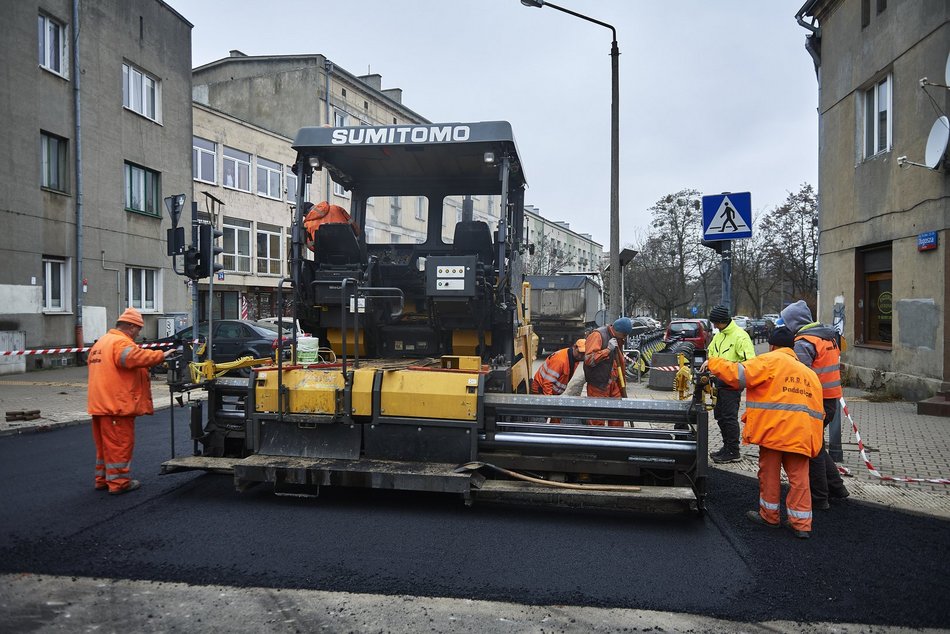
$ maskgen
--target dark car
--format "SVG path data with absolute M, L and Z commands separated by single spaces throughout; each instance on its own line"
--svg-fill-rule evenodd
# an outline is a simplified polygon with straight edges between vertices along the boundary
M 666 331 L 665 338 L 667 341 L 677 338 L 683 341 L 693 343 L 696 350 L 705 350 L 712 337 L 712 331 L 706 327 L 705 320 L 699 319 L 674 319 L 669 324 Z
M 763 319 L 751 319 L 746 330 L 754 342 L 763 341 L 767 340 L 771 329 L 767 320 Z
M 277 333 L 277 325 L 247 320 L 213 320 L 211 359 L 218 363 L 230 362 L 242 357 L 264 358 L 273 357 Z M 192 328 L 188 327 L 175 333 L 175 335 L 158 340 L 159 343 L 166 342 L 182 343 L 192 340 Z M 207 342 L 208 328 L 207 321 L 198 325 L 198 338 Z M 246 376 L 250 375 L 250 369 L 242 369 L 237 372 Z

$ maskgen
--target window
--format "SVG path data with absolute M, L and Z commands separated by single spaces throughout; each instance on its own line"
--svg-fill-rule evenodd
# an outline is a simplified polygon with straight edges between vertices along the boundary
M 285 169 L 286 199 L 289 202 L 296 202 L 296 198 L 298 183 L 297 177 L 288 165 Z
M 334 123 L 335 127 L 344 127 L 348 125 L 348 119 L 347 115 L 343 112 L 338 111 L 334 111 Z
M 67 312 L 69 305 L 69 288 L 68 284 L 69 278 L 68 263 L 66 259 L 49 256 L 43 256 L 43 310 L 49 312 Z
M 68 61 L 67 52 L 67 40 L 65 25 L 51 17 L 40 14 L 38 18 L 38 42 L 39 66 L 64 77 L 67 76 Z
M 224 156 L 223 161 L 223 186 L 247 192 L 251 192 L 250 185 L 250 179 L 251 155 L 247 153 L 225 146 L 223 152 Z
M 160 81 L 147 73 L 127 63 L 123 63 L 122 69 L 123 77 L 123 106 L 154 121 L 158 121 L 160 117 Z
M 160 310 L 160 304 L 158 295 L 160 287 L 159 278 L 160 272 L 155 269 L 139 268 L 131 267 L 127 269 L 128 275 L 128 291 L 129 305 L 142 311 L 156 312 Z
M 879 14 L 885 10 L 887 6 L 887 0 L 877 0 L 876 7 L 876 13 Z
M 867 27 L 870 23 L 870 4 L 871 0 L 861 0 L 861 24 L 862 28 Z
M 158 172 L 126 162 L 125 167 L 125 205 L 126 209 L 145 213 L 157 216 L 161 216 L 161 201 L 160 176 Z
M 856 325 L 856 333 L 861 343 L 872 345 L 890 347 L 892 343 L 892 318 L 893 310 L 892 287 L 892 249 L 890 244 L 866 248 L 856 252 L 856 267 L 858 274 L 859 287 L 855 289 L 857 305 L 856 317 L 861 321 Z
M 425 220 L 427 216 L 427 199 L 422 196 L 417 196 L 416 201 L 415 218 L 418 220 Z
M 193 137 L 193 179 L 207 183 L 216 184 L 216 144 L 212 141 L 207 140 L 199 137 Z
M 281 198 L 281 175 L 282 169 L 281 164 L 265 159 L 261 157 L 257 157 L 257 191 L 259 195 L 280 200 Z
M 891 147 L 891 117 L 889 116 L 891 100 L 891 77 L 889 75 L 883 79 L 877 82 L 864 92 L 865 118 L 864 116 L 865 136 L 864 158 L 868 158 L 882 152 L 889 151 Z
M 390 225 L 395 226 L 400 226 L 401 222 L 401 199 L 398 197 L 390 197 Z
M 242 273 L 251 273 L 251 255 L 250 251 L 251 237 L 251 222 L 225 216 L 223 220 L 223 243 L 222 262 L 224 270 Z
M 276 226 L 258 222 L 257 235 L 257 274 L 281 275 L 281 228 Z
M 67 140 L 45 132 L 41 132 L 41 187 L 63 192 L 68 191 L 68 173 L 67 169 L 68 155 L 68 149 Z

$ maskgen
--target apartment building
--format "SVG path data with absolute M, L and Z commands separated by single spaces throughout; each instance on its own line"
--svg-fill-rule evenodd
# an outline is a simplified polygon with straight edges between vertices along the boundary
M 144 336 L 155 336 L 158 316 L 190 308 L 187 286 L 172 271 L 165 244 L 170 221 L 163 204 L 164 196 L 190 191 L 189 156 L 191 133 L 191 24 L 160 0 L 20 0 L 5 3 L 0 29 L 4 99 L 0 99 L 0 143 L 7 158 L 0 179 L 0 302 L 0 326 L 8 336 L 4 347 L 44 348 L 90 343 L 107 330 L 126 306 L 136 306 L 146 318 Z M 17 369 L 75 361 L 73 356 L 32 356 Z
M 602 245 L 594 240 L 590 234 L 573 231 L 568 222 L 553 220 L 543 216 L 538 208 L 532 205 L 525 205 L 525 235 L 534 252 L 528 256 L 527 270 L 534 274 L 553 274 L 559 271 L 600 271 L 602 265 L 606 265 Z
M 946 303 L 950 292 L 950 246 L 947 242 L 950 217 L 950 176 L 944 152 L 931 168 L 925 164 L 928 139 L 940 116 L 950 114 L 950 90 L 946 89 L 950 48 L 950 3 L 946 0 L 808 0 L 797 13 L 798 22 L 807 30 L 806 49 L 814 61 L 818 80 L 819 152 L 819 320 L 839 325 L 850 345 L 843 355 L 846 376 L 857 385 L 887 388 L 915 400 L 950 390 L 950 333 L 946 316 Z

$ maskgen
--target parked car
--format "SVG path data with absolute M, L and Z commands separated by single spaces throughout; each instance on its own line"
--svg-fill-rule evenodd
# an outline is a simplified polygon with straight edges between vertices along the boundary
M 268 317 L 257 320 L 260 324 L 269 324 L 276 328 L 278 324 L 278 317 Z M 299 319 L 296 322 L 296 333 L 297 337 L 307 336 L 308 334 L 300 326 Z M 283 317 L 282 322 L 284 329 L 290 331 L 290 324 L 294 321 L 292 317 Z M 286 335 L 289 339 L 289 335 Z
M 242 357 L 264 358 L 273 357 L 277 338 L 277 326 L 269 323 L 246 320 L 214 320 L 213 325 L 211 358 L 218 363 L 230 362 Z M 172 336 L 157 340 L 158 343 L 179 343 L 189 341 L 193 338 L 191 326 L 177 332 Z M 198 338 L 207 341 L 208 329 L 207 322 L 203 322 L 198 325 Z M 243 376 L 248 376 L 252 373 L 248 367 L 234 372 Z
M 747 330 L 753 342 L 763 341 L 767 340 L 771 329 L 770 322 L 765 319 L 751 319 L 749 322 L 749 327 Z
M 699 319 L 675 319 L 670 322 L 667 328 L 665 335 L 666 340 L 672 340 L 674 337 L 687 342 L 693 343 L 696 350 L 706 350 L 707 347 L 712 337 L 712 330 L 706 326 L 705 320 Z
M 749 324 L 750 318 L 742 315 L 737 315 L 732 318 L 732 321 L 735 322 L 738 327 L 749 332 Z

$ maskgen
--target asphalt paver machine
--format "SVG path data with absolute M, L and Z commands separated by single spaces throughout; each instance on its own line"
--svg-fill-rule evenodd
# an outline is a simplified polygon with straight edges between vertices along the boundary
M 586 507 L 703 510 L 706 488 L 708 414 L 700 402 L 539 396 L 528 394 L 536 343 L 531 326 L 529 285 L 524 282 L 523 257 L 527 252 L 523 206 L 526 178 L 510 126 L 506 121 L 369 127 L 305 127 L 296 136 L 298 188 L 291 252 L 291 275 L 279 287 L 292 299 L 294 318 L 318 342 L 316 355 L 301 353 L 313 343 L 296 337 L 282 343 L 292 354 L 277 353 L 273 364 L 256 366 L 250 378 L 214 377 L 201 385 L 209 394 L 207 418 L 191 422 L 196 454 L 166 461 L 163 473 L 192 469 L 232 472 L 238 490 L 264 482 L 280 494 L 317 495 L 322 487 L 348 486 L 455 493 L 468 503 L 485 499 Z M 348 194 L 350 222 L 324 223 L 310 235 L 305 228 L 307 184 L 321 171 Z M 623 427 L 590 426 L 591 420 L 624 420 Z M 479 200 L 480 218 L 472 214 L 474 200 Z

